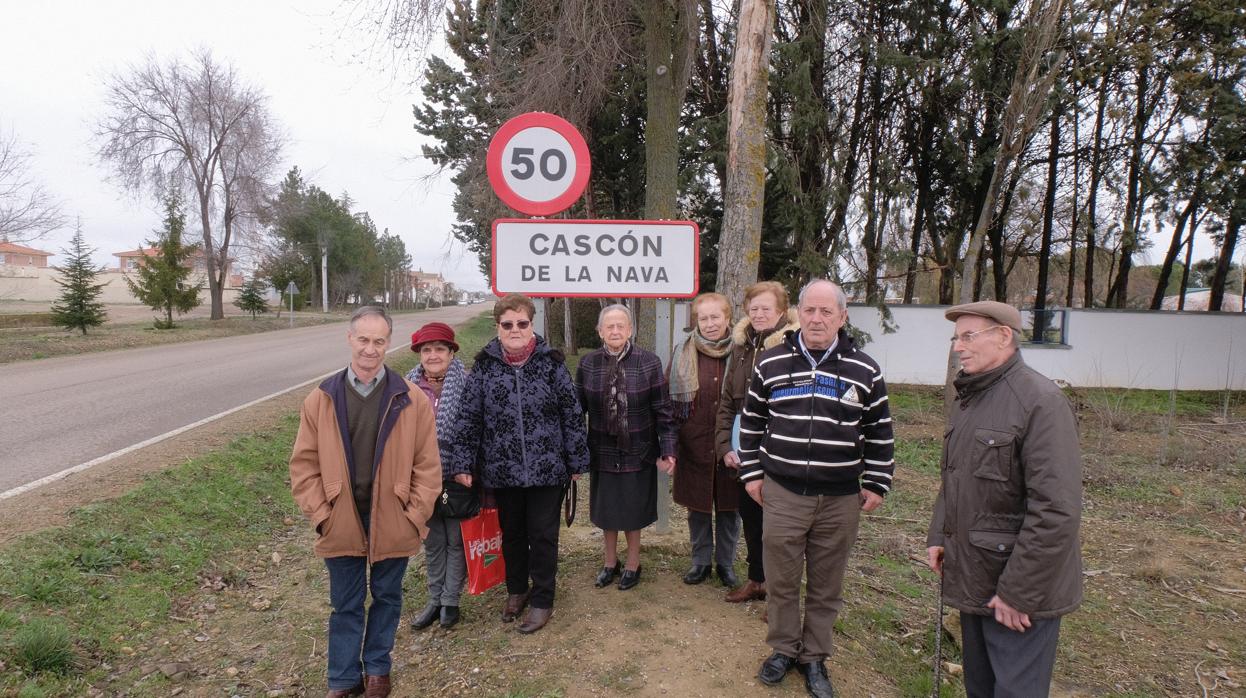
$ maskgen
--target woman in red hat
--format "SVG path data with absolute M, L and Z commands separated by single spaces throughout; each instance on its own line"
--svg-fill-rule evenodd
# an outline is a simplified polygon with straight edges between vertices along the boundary
M 425 607 L 412 621 L 413 627 L 419 631 L 439 621 L 443 628 L 453 627 L 460 619 L 459 600 L 466 578 L 466 563 L 459 520 L 445 518 L 435 511 L 427 523 L 429 534 L 424 544 L 429 599 Z M 431 322 L 418 329 L 411 337 L 411 350 L 420 355 L 420 363 L 407 374 L 406 378 L 424 391 L 434 409 L 438 434 L 442 434 L 457 416 L 467 373 L 463 363 L 455 356 L 459 349 L 453 328 L 441 322 Z

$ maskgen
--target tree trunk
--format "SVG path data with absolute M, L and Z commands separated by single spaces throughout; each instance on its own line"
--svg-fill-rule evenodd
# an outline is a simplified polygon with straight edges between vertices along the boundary
M 732 69 L 728 103 L 727 187 L 724 193 L 724 211 L 722 235 L 719 247 L 719 267 L 716 289 L 734 302 L 743 297 L 744 288 L 757 280 L 764 196 L 766 143 L 765 138 L 765 123 L 770 46 L 775 8 L 773 0 L 742 0 Z
M 1083 280 L 1083 307 L 1093 309 L 1095 302 L 1094 296 L 1095 262 L 1097 247 L 1096 235 L 1097 219 L 1097 196 L 1102 177 L 1102 169 L 1103 133 L 1106 113 L 1108 76 L 1105 72 L 1101 78 L 1092 146 L 1090 182 L 1085 219 L 1086 229 L 1085 270 Z
M 1052 111 L 1047 180 L 1047 188 L 1045 196 L 1042 233 L 1039 255 L 1037 287 L 1033 307 L 1033 342 L 1044 342 L 1047 325 L 1046 300 L 1047 296 L 1056 195 L 1060 131 L 1061 104 L 1058 99 Z
M 1192 260 L 1192 253 L 1195 234 L 1198 224 L 1197 212 L 1193 212 L 1190 221 L 1190 231 L 1186 243 L 1183 268 L 1179 291 L 1177 311 L 1184 310 L 1187 288 L 1188 290 L 1189 277 Z
M 1170 244 L 1161 267 L 1150 306 L 1151 310 L 1162 310 L 1163 301 L 1176 259 L 1183 246 L 1185 228 L 1193 211 L 1197 205 L 1197 193 L 1195 193 L 1179 215 Z
M 1243 220 L 1246 215 L 1246 176 L 1239 175 L 1220 251 L 1211 284 L 1208 311 L 1213 312 L 1220 312 L 1222 308 L 1228 276 Z
M 1120 246 L 1120 261 L 1116 277 L 1109 290 L 1106 303 L 1108 307 L 1126 308 L 1129 276 L 1132 266 L 1132 257 L 1136 244 L 1136 221 L 1141 204 L 1141 182 L 1142 154 L 1146 133 L 1146 125 L 1149 119 L 1146 98 L 1149 82 L 1149 72 L 1147 66 L 1139 68 L 1136 83 L 1136 99 L 1133 134 L 1127 179 L 1127 192 Z

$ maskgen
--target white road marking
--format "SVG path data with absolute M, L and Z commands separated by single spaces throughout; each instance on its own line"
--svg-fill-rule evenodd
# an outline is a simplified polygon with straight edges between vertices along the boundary
M 322 380 L 343 369 L 339 368 L 285 389 L 270 394 L 178 428 L 123 448 L 1 493 L 0 501 L 26 493 L 42 486 L 65 478 L 74 474 L 176 436 L 229 415 Z M 390 350 L 386 354 L 401 350 L 409 350 L 408 343 L 403 343 Z

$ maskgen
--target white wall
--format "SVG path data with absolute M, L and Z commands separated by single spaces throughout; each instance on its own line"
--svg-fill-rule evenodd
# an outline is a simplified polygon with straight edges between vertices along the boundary
M 1246 389 L 1246 314 L 1074 309 L 1069 311 L 1066 346 L 1046 345 L 1023 345 L 1022 352 L 1025 361 L 1048 377 L 1081 387 L 1120 387 L 1167 390 L 1173 387 L 1188 390 Z M 943 384 L 953 324 L 942 317 L 946 306 L 890 306 L 897 332 L 884 335 L 877 308 L 852 304 L 849 309 L 851 323 L 873 336 L 865 350 L 881 364 L 888 383 Z
M 0 265 L 0 300 L 42 301 L 50 304 L 59 298 L 63 288 L 55 281 L 61 277 L 59 269 L 51 267 L 41 268 L 6 265 Z M 138 302 L 124 281 L 125 273 L 112 269 L 100 272 L 94 282 L 105 285 L 98 300 L 105 303 L 133 304 Z M 204 303 L 208 302 L 207 279 L 202 273 L 191 276 L 191 282 L 201 282 L 203 286 L 200 296 Z M 224 304 L 229 305 L 237 298 L 238 289 L 226 288 L 223 297 Z

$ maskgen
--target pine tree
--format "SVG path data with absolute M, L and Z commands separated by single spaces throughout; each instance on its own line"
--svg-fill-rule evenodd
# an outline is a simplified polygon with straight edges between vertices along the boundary
M 257 276 L 253 276 L 249 281 L 244 284 L 234 304 L 243 311 L 251 313 L 254 320 L 258 313 L 266 313 L 269 309 L 264 294 L 268 287 L 264 281 Z
M 85 336 L 88 328 L 102 325 L 107 315 L 103 303 L 97 300 L 105 284 L 93 283 L 102 268 L 94 266 L 91 261 L 92 248 L 87 248 L 83 238 L 80 220 L 69 248 L 61 250 L 68 258 L 61 272 L 63 278 L 55 281 L 63 289 L 57 302 L 52 306 L 53 322 L 68 329 L 78 328 Z
M 173 311 L 183 314 L 200 305 L 199 293 L 203 283 L 191 285 L 187 282 L 193 271 L 188 261 L 199 248 L 198 244 L 182 244 L 185 222 L 180 196 L 176 191 L 171 190 L 164 200 L 166 214 L 163 230 L 158 232 L 156 239 L 147 241 L 147 245 L 155 249 L 156 255 L 144 255 L 143 262 L 136 271 L 137 281 L 127 277 L 126 282 L 135 297 L 155 310 L 163 310 L 166 318 L 155 320 L 156 329 L 170 329 L 174 327 Z

